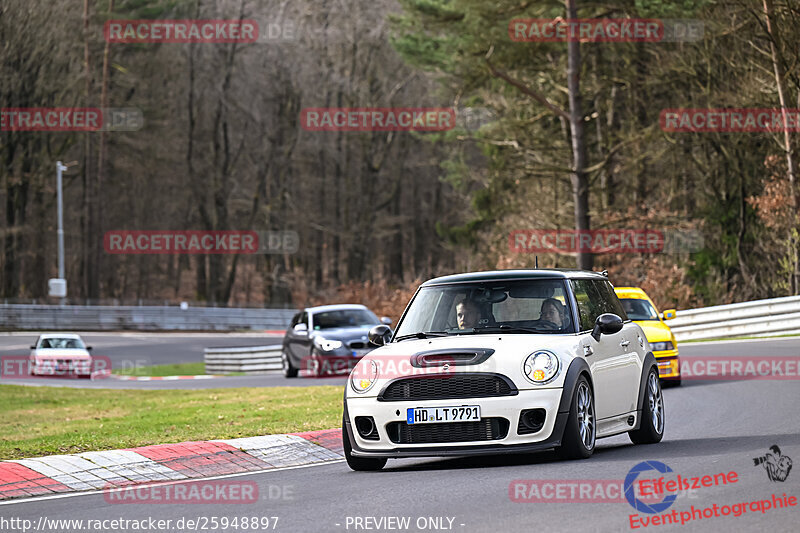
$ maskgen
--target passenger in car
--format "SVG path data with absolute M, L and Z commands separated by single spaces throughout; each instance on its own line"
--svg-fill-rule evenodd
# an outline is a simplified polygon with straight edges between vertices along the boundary
M 549 322 L 561 329 L 564 325 L 564 310 L 562 304 L 557 299 L 551 298 L 547 298 L 542 304 L 540 316 L 540 320 Z
M 465 329 L 477 327 L 480 316 L 480 307 L 475 301 L 463 298 L 456 306 L 458 329 Z

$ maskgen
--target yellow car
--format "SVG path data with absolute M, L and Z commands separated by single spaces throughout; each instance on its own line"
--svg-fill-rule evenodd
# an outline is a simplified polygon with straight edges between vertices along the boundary
M 623 306 L 629 318 L 642 328 L 651 346 L 653 354 L 657 361 L 660 378 L 666 383 L 680 385 L 681 381 L 677 342 L 669 327 L 664 321 L 674 318 L 676 314 L 676 309 L 666 310 L 661 316 L 652 301 L 642 289 L 631 287 L 616 287 L 615 291 Z

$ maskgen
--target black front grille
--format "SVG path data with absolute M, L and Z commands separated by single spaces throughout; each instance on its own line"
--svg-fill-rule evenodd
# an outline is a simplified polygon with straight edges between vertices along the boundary
M 456 374 L 438 374 L 430 376 L 399 379 L 390 383 L 384 390 L 378 398 L 383 401 L 397 401 L 472 398 L 517 395 L 517 390 L 509 379 L 495 374 L 472 374 L 458 373 Z
M 479 421 L 425 424 L 414 424 L 410 425 L 404 422 L 392 422 L 386 426 L 387 432 L 391 441 L 396 444 L 450 443 L 461 442 L 489 441 L 503 439 L 508 435 L 509 421 L 504 418 L 484 418 Z

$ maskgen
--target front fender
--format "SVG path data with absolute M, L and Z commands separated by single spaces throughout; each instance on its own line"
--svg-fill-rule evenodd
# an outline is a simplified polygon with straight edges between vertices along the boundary
M 593 383 L 591 373 L 588 365 L 583 358 L 577 357 L 571 361 L 571 362 L 566 374 L 559 406 L 559 413 L 568 413 L 570 409 L 572 400 L 578 379 L 581 375 L 585 375 L 593 391 Z

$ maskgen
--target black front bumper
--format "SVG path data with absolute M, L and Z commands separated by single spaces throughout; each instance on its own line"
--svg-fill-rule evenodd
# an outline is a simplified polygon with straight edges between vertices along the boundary
M 543 451 L 560 446 L 569 412 L 561 412 L 557 413 L 555 424 L 550 437 L 543 441 L 529 444 L 504 445 L 498 444 L 468 446 L 426 447 L 405 448 L 401 447 L 376 451 L 367 451 L 360 449 L 356 443 L 345 405 L 344 429 L 348 434 L 352 448 L 352 455 L 358 457 L 387 458 L 442 457 L 507 454 L 527 453 Z

